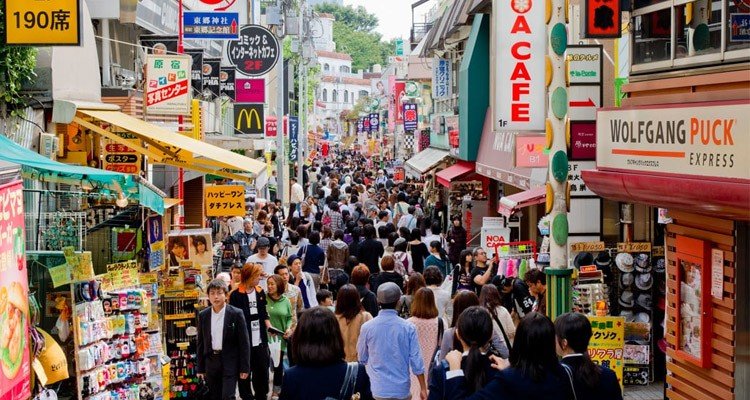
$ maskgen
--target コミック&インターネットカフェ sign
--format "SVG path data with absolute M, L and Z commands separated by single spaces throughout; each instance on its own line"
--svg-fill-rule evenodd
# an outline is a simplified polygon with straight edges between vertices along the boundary
M 494 18 L 497 22 L 496 47 L 497 58 L 495 79 L 497 83 L 495 90 L 494 130 L 517 131 L 543 131 L 545 127 L 546 110 L 545 65 L 546 43 L 545 2 L 537 0 L 509 0 L 501 6 L 493 7 Z
M 638 107 L 600 110 L 597 115 L 597 168 L 695 176 L 712 177 L 724 179 L 750 179 L 750 159 L 746 156 L 750 145 L 750 117 L 750 104 L 746 101 L 727 101 L 729 102 L 699 103 L 669 107 Z
M 260 76 L 269 72 L 276 64 L 279 58 L 280 47 L 275 35 L 267 29 L 258 25 L 247 25 L 240 28 L 239 40 L 228 42 L 227 52 L 229 60 L 236 68 L 239 74 L 247 76 Z
M 146 59 L 146 82 L 144 94 L 146 106 L 149 114 L 177 115 L 189 113 L 191 96 L 190 89 L 190 74 L 192 57 L 188 55 L 167 55 L 147 54 Z

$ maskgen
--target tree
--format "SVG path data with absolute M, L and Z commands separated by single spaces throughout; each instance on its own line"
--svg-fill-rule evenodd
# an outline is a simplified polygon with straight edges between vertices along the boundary
M 362 5 L 355 8 L 350 5 L 348 6 L 342 6 L 330 3 L 324 3 L 316 6 L 315 10 L 319 13 L 324 13 L 331 14 L 335 17 L 336 21 L 343 23 L 356 31 L 363 32 L 371 32 L 377 27 L 379 22 L 376 16 L 367 12 L 367 11 Z
M 0 23 L 0 118 L 6 118 L 9 109 L 11 115 L 17 115 L 25 104 L 27 99 L 21 92 L 23 85 L 31 81 L 35 76 L 34 69 L 36 65 L 36 48 L 24 46 L 9 46 L 4 42 L 5 34 L 5 27 L 3 23 Z M 0 21 L 4 20 L 3 10 L 5 10 L 5 0 L 0 0 Z

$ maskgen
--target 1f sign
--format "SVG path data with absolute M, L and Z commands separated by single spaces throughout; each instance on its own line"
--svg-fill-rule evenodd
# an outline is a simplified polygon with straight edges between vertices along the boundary
M 503 0 L 510 5 L 493 7 L 498 28 L 496 46 L 498 53 L 495 78 L 497 83 L 495 91 L 496 104 L 494 124 L 496 130 L 531 131 L 545 130 L 545 63 L 546 45 L 545 2 L 538 0 Z

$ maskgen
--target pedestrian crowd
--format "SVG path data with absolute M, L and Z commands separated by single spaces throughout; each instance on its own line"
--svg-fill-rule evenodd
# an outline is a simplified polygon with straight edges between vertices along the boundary
M 532 268 L 522 278 L 498 276 L 498 263 L 482 248 L 467 248 L 468 235 L 459 216 L 446 216 L 446 208 L 430 202 L 429 186 L 414 180 L 395 182 L 393 172 L 376 168 L 372 161 L 352 152 L 341 152 L 338 157 L 303 170 L 304 182 L 291 181 L 290 206 L 286 210 L 276 198 L 254 207 L 247 219 L 233 218 L 219 221 L 214 230 L 224 249 L 223 272 L 207 286 L 211 306 L 199 314 L 198 345 L 198 370 L 205 379 L 212 399 L 248 399 L 346 399 L 516 399 L 622 399 L 620 385 L 612 371 L 593 363 L 586 352 L 593 330 L 583 314 L 567 313 L 552 321 L 545 314 L 546 292 L 544 272 Z

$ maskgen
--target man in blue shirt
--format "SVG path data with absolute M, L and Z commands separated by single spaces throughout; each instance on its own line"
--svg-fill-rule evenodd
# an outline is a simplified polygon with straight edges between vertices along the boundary
M 427 388 L 425 378 L 425 367 L 422 359 L 415 326 L 409 322 L 399 317 L 395 309 L 396 305 L 402 294 L 401 289 L 394 282 L 388 282 L 379 286 L 377 292 L 377 299 L 381 309 L 377 317 L 362 326 L 357 347 L 359 361 L 365 365 L 371 381 L 371 388 L 374 398 L 378 400 L 407 400 L 411 398 L 410 389 L 410 372 L 417 376 L 420 387 L 420 400 L 427 400 Z

